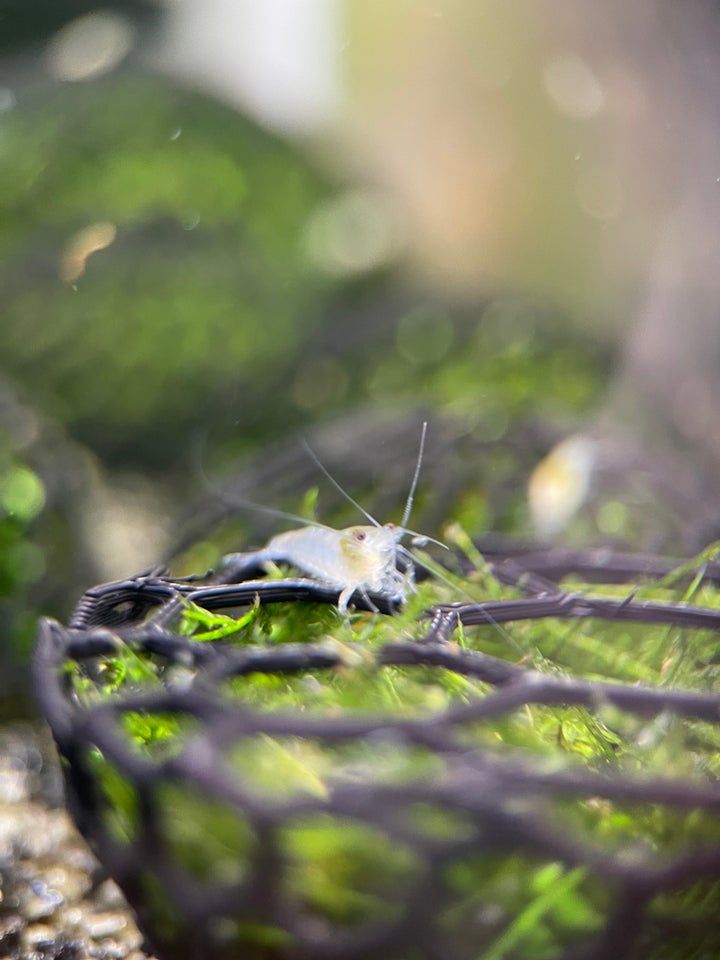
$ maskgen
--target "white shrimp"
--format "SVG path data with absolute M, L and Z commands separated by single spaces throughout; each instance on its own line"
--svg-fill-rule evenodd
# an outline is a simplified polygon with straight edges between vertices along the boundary
M 368 590 L 403 602 L 414 587 L 414 572 L 412 554 L 399 542 L 407 533 L 425 542 L 431 540 L 406 528 L 412 508 L 423 457 L 427 423 L 423 423 L 418 458 L 400 527 L 390 523 L 382 525 L 347 494 L 310 450 L 311 455 L 322 471 L 338 490 L 370 521 L 372 525 L 358 525 L 338 530 L 311 521 L 302 529 L 292 530 L 273 536 L 264 548 L 251 555 L 255 563 L 268 561 L 286 563 L 340 591 L 338 606 L 339 612 L 346 616 L 349 601 L 357 590 L 368 598 Z M 231 554 L 224 558 L 227 565 L 246 555 Z
M 404 600 L 415 584 L 412 565 L 409 561 L 404 572 L 397 568 L 398 554 L 406 554 L 399 541 L 406 532 L 404 528 L 388 524 L 383 526 L 358 525 L 338 530 L 328 527 L 315 525 L 279 534 L 271 538 L 261 553 L 268 559 L 287 563 L 341 591 L 338 600 L 338 609 L 345 616 L 348 603 L 355 591 L 381 593 Z

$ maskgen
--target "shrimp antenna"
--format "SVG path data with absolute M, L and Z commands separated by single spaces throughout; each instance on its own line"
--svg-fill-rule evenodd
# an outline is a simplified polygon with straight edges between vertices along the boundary
M 253 501 L 230 494 L 224 493 L 216 488 L 215 493 L 227 504 L 234 507 L 238 507 L 277 518 L 289 520 L 305 526 L 319 527 L 329 529 L 326 525 L 314 520 L 289 512 L 259 504 Z
M 210 479 L 202 461 L 202 454 L 198 454 L 196 467 L 206 490 L 230 507 L 244 509 L 276 518 L 289 520 L 303 525 L 331 529 L 326 525 L 316 520 L 307 518 L 294 513 L 263 505 L 249 499 L 244 498 L 224 490 Z
M 414 503 L 415 495 L 418 483 L 423 459 L 427 429 L 427 421 L 423 421 L 418 455 L 410 490 L 407 499 L 401 523 L 401 528 L 406 529 Z
M 306 440 L 302 440 L 306 450 L 316 465 L 323 474 L 345 499 L 350 503 L 368 520 L 375 526 L 379 528 L 383 526 L 351 496 L 332 475 L 323 464 L 309 445 Z

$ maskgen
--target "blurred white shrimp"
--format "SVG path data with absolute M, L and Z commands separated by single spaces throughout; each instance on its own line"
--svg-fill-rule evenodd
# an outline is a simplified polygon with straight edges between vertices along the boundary
M 357 525 L 339 530 L 311 521 L 302 529 L 288 531 L 272 537 L 265 547 L 251 555 L 253 562 L 275 562 L 286 563 L 340 591 L 337 608 L 345 616 L 352 595 L 358 591 L 372 604 L 367 593 L 383 594 L 402 603 L 414 588 L 414 570 L 412 554 L 400 542 L 405 535 L 412 535 L 418 543 L 432 540 L 408 529 L 406 525 L 411 513 L 423 458 L 427 423 L 423 423 L 418 458 L 400 526 L 390 523 L 382 525 L 356 502 L 336 481 L 310 449 L 310 454 L 327 478 L 369 521 L 371 525 Z M 248 554 L 230 554 L 223 559 L 226 566 L 248 558 Z

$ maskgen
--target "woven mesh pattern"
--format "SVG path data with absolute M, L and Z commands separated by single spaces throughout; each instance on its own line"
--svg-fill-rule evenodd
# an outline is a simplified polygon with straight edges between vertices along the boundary
M 71 809 L 81 830 L 124 890 L 157 953 L 168 960 L 219 957 L 373 960 L 468 960 L 482 956 L 594 958 L 656 956 L 713 956 L 720 947 L 720 844 L 681 833 L 662 851 L 647 843 L 628 850 L 594 835 L 575 809 L 652 807 L 678 816 L 717 814 L 720 786 L 710 777 L 633 775 L 613 768 L 560 762 L 492 745 L 491 726 L 529 704 L 615 709 L 636 718 L 675 717 L 712 727 L 720 725 L 720 696 L 675 688 L 602 682 L 542 671 L 455 643 L 458 627 L 542 618 L 595 618 L 718 630 L 720 610 L 564 592 L 549 578 L 580 569 L 587 579 L 616 581 L 642 573 L 661 576 L 670 566 L 659 558 L 589 554 L 542 553 L 492 558 L 497 579 L 523 584 L 525 597 L 504 601 L 439 605 L 429 610 L 421 639 L 396 638 L 373 653 L 372 670 L 399 668 L 422 677 L 441 670 L 476 685 L 481 696 L 411 716 L 358 711 L 269 710 L 237 693 L 243 678 L 303 678 L 312 685 L 356 668 L 358 651 L 320 641 L 244 647 L 227 642 L 198 642 L 176 629 L 185 601 L 240 616 L 255 602 L 336 603 L 337 591 L 305 579 L 253 580 L 236 584 L 171 579 L 158 571 L 91 589 L 81 600 L 68 627 L 43 620 L 33 661 L 37 697 L 64 759 Z M 121 648 L 153 664 L 160 682 L 148 690 L 140 683 L 85 703 L 76 691 L 79 670 L 89 687 L 102 684 L 103 670 Z M 502 936 L 522 914 L 521 891 L 507 891 L 508 863 L 548 883 L 526 924 L 545 927 L 546 941 L 526 949 Z M 176 734 L 171 745 L 141 751 L 128 735 L 128 718 L 171 717 Z M 323 757 L 326 773 L 322 783 L 284 777 L 286 754 L 299 748 L 299 757 Z M 585 908 L 573 917 L 552 916 L 553 898 L 575 888 Z M 672 897 L 696 893 L 697 911 L 672 911 Z M 393 608 L 387 597 L 373 596 L 370 601 L 387 613 Z M 663 953 L 663 943 L 684 943 L 688 952 Z M 717 565 L 707 565 L 703 575 L 717 582 Z M 265 750 L 270 770 L 258 761 Z

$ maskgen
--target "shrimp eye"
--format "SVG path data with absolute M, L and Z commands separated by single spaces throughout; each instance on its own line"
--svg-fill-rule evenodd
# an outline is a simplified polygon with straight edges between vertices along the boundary
M 360 530 L 355 532 L 355 539 L 360 542 L 364 541 L 365 540 L 367 536 L 366 532 Z

